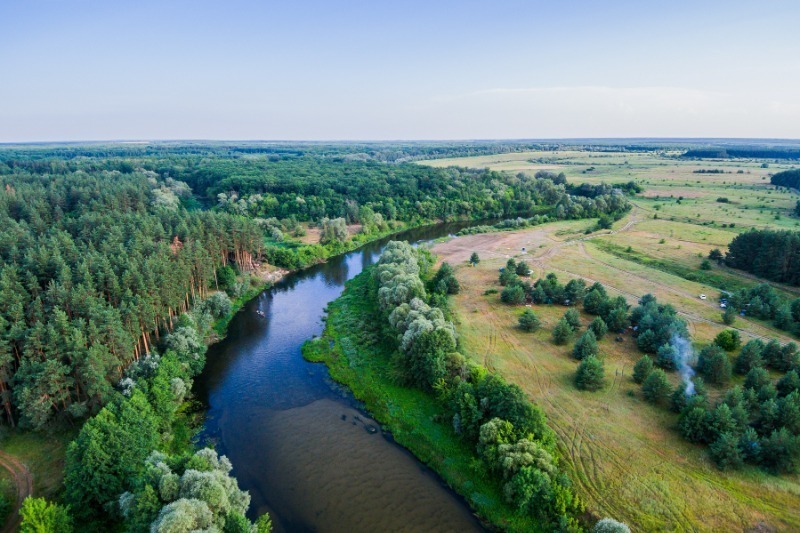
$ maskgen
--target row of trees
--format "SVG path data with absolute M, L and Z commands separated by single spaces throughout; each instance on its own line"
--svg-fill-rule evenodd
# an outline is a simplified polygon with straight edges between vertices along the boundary
M 426 252 L 416 250 L 406 243 L 390 242 L 372 272 L 373 294 L 397 341 L 402 370 L 408 382 L 421 388 L 435 391 L 452 422 L 455 431 L 474 446 L 478 455 L 503 487 L 506 497 L 520 512 L 536 517 L 546 528 L 576 528 L 574 517 L 582 505 L 572 491 L 571 482 L 557 464 L 554 433 L 547 425 L 543 412 L 528 401 L 520 388 L 506 383 L 501 379 L 470 363 L 457 350 L 457 339 L 452 324 L 445 319 L 445 311 L 430 302 L 446 305 L 446 298 L 428 298 L 422 278 L 430 269 L 431 262 Z M 429 283 L 439 295 L 456 291 L 450 267 L 444 264 Z

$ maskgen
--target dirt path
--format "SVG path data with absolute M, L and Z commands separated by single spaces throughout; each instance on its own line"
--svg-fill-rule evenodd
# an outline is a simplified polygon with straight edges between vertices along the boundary
M 28 468 L 15 457 L 4 452 L 0 451 L 0 466 L 10 473 L 16 488 L 16 502 L 13 509 L 7 518 L 5 523 L 0 530 L 0 533 L 11 533 L 17 529 L 20 523 L 19 510 L 25 498 L 32 494 L 33 490 L 33 478 Z

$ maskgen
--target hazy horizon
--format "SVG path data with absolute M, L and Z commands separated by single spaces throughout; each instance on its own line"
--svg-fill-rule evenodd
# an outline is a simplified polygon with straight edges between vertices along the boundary
M 324 3 L 317 0 L 283 3 L 236 0 L 222 4 L 206 1 L 152 1 L 107 3 L 94 0 L 24 2 L 15 0 L 0 3 L 0 68 L 6 75 L 0 87 L 0 143 L 185 140 L 402 141 L 676 138 L 789 140 L 800 138 L 800 61 L 800 42 L 795 37 L 800 11 L 798 3 L 776 0 L 766 6 L 744 1 L 673 2 L 664 7 L 624 0 L 605 5 L 593 2 L 407 2 L 374 5 L 367 2 Z

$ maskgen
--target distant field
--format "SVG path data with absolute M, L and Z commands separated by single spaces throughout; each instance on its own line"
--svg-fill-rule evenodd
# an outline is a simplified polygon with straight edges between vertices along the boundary
M 751 528 L 800 530 L 800 476 L 772 476 L 751 467 L 734 473 L 716 470 L 704 447 L 688 444 L 675 431 L 676 415 L 645 403 L 630 376 L 634 363 L 641 355 L 627 334 L 621 343 L 608 337 L 600 343 L 606 362 L 607 388 L 597 393 L 579 392 L 572 383 L 576 363 L 569 354 L 571 346 L 558 347 L 550 342 L 551 330 L 566 308 L 534 305 L 544 327 L 533 335 L 514 328 L 521 309 L 502 305 L 497 294 L 483 295 L 487 288 L 498 288 L 498 270 L 511 255 L 528 261 L 534 269 L 533 278 L 554 271 L 564 282 L 574 276 L 604 283 L 611 293 L 625 295 L 631 303 L 647 292 L 675 306 L 687 322 L 695 345 L 709 342 L 724 328 L 717 299 L 721 288 L 733 289 L 762 282 L 758 279 L 713 263 L 710 272 L 699 268 L 711 248 L 725 249 L 733 236 L 753 226 L 800 230 L 800 220 L 790 214 L 800 196 L 770 187 L 767 175 L 790 166 L 771 163 L 764 169 L 761 161 L 682 161 L 669 154 L 562 152 L 534 152 L 430 161 L 423 164 L 482 167 L 531 174 L 541 169 L 565 172 L 570 183 L 637 181 L 646 191 L 634 198 L 634 210 L 610 230 L 586 235 L 592 221 L 561 221 L 522 231 L 467 236 L 436 244 L 433 251 L 455 266 L 464 291 L 453 298 L 465 351 L 520 385 L 545 410 L 559 437 L 562 454 L 593 514 L 624 520 L 637 530 L 745 530 Z M 734 325 L 746 339 L 754 337 L 796 340 L 763 321 L 739 318 Z M 477 269 L 465 265 L 473 250 L 483 258 Z M 775 286 L 788 298 L 798 296 L 798 288 Z M 696 169 L 722 169 L 728 174 L 695 174 Z

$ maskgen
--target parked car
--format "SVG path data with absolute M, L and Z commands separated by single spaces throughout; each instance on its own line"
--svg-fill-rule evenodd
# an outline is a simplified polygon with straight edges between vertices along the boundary
M 700 294 L 699 297 L 702 300 L 706 300 L 707 296 L 704 294 Z

